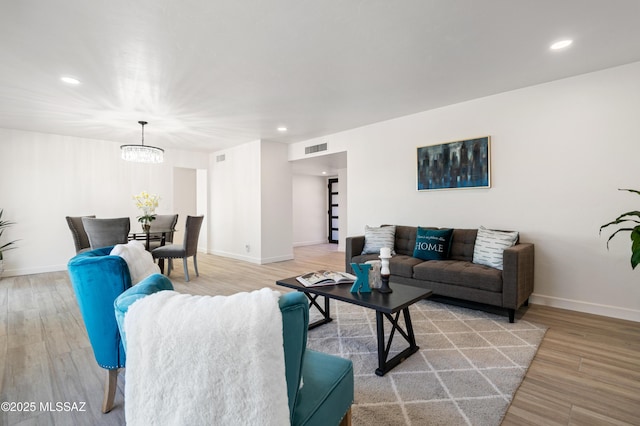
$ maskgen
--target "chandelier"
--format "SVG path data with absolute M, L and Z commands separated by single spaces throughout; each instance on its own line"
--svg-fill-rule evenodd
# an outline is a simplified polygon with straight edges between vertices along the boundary
M 121 145 L 121 149 L 122 159 L 129 161 L 147 163 L 163 163 L 164 150 L 157 147 L 144 145 L 144 126 L 149 123 L 145 121 L 137 121 L 142 127 L 142 143 L 139 145 L 130 144 L 126 145 Z

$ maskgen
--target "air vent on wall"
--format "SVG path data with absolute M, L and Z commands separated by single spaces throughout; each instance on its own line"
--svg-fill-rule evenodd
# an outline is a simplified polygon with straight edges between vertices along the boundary
M 305 154 L 317 153 L 318 152 L 327 150 L 327 143 L 324 143 L 316 145 L 305 147 Z
M 216 158 L 216 162 L 220 162 L 225 161 L 225 154 L 220 154 L 222 155 L 217 155 Z

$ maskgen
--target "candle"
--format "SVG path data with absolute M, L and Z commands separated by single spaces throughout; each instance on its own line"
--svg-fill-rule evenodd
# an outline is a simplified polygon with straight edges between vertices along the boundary
M 380 249 L 380 257 L 385 258 L 391 257 L 391 249 L 386 247 L 384 247 Z
M 381 268 L 380 272 L 382 277 L 387 277 L 390 275 L 389 260 L 390 257 L 382 257 L 381 255 Z

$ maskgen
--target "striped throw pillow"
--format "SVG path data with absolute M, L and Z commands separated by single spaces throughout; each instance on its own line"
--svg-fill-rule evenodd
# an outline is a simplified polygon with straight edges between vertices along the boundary
M 362 254 L 380 254 L 380 248 L 387 247 L 391 249 L 391 253 L 394 254 L 395 230 L 396 229 L 395 225 L 388 225 L 390 226 L 374 227 L 365 226 L 365 242 Z
M 490 230 L 481 226 L 478 230 L 474 248 L 473 259 L 473 263 L 484 265 L 501 270 L 503 270 L 503 251 L 507 248 L 512 247 L 518 239 L 518 232 L 511 232 Z

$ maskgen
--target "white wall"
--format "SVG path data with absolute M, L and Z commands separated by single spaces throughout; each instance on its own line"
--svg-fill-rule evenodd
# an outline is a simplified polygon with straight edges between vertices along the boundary
M 287 157 L 288 152 L 286 144 L 262 141 L 261 146 L 261 177 L 260 181 L 261 203 L 261 263 L 267 263 L 293 259 L 292 202 L 292 178 L 291 167 Z
M 173 214 L 173 167 L 207 168 L 206 156 L 201 153 L 171 150 L 165 151 L 165 164 L 154 165 L 126 162 L 120 158 L 120 143 L 6 129 L 0 129 L 0 207 L 5 209 L 3 218 L 15 221 L 16 225 L 5 232 L 3 238 L 21 240 L 17 243 L 18 249 L 5 252 L 5 276 L 64 270 L 68 261 L 75 253 L 72 236 L 64 217 L 94 214 L 100 217 L 130 217 L 132 229 L 139 226 L 136 217 L 140 214 L 131 197 L 143 190 L 160 195 L 161 199 L 157 214 Z
M 208 174 L 208 170 L 204 169 L 198 169 L 196 172 L 196 199 L 197 197 L 196 206 L 196 214 L 204 216 L 199 240 L 198 241 L 198 250 L 200 251 L 209 252 L 209 207 Z
M 304 175 L 292 175 L 293 204 L 293 215 L 292 219 L 293 237 L 293 246 L 301 246 L 326 243 L 328 234 L 327 177 Z
M 212 252 L 215 254 L 260 264 L 261 230 L 260 210 L 261 206 L 260 177 L 260 140 L 218 152 L 210 156 L 210 184 L 211 197 L 210 204 L 211 218 L 210 222 L 211 230 Z M 225 161 L 217 162 L 215 158 L 223 154 Z
M 261 264 L 293 258 L 292 247 L 292 194 L 290 165 L 287 159 L 287 149 L 286 145 L 258 140 L 213 154 L 210 161 L 211 175 L 210 179 L 211 197 L 211 229 L 214 254 Z M 216 158 L 223 154 L 225 161 L 217 162 Z
M 196 215 L 197 207 L 197 191 L 196 170 L 176 167 L 173 171 L 174 189 L 173 187 L 174 213 L 178 213 L 178 222 L 176 226 L 177 232 L 174 233 L 174 242 L 178 244 L 183 243 L 186 219 L 188 215 Z
M 638 189 L 638 159 L 640 155 L 640 62 L 462 103 L 295 144 L 289 151 L 289 160 L 303 159 L 305 146 L 327 141 L 329 153 L 348 150 L 348 235 L 362 234 L 364 226 L 384 223 L 465 228 L 481 226 L 521 231 L 521 240 L 536 244 L 535 288 L 532 302 L 640 321 L 640 273 L 629 266 L 630 244 L 627 235 L 612 241 L 609 252 L 605 244 L 607 235 L 599 236 L 599 227 L 623 212 L 638 209 L 639 196 L 616 191 L 628 187 Z M 492 189 L 416 192 L 416 147 L 485 135 L 491 135 Z

